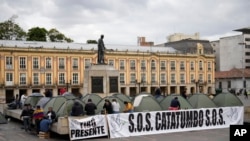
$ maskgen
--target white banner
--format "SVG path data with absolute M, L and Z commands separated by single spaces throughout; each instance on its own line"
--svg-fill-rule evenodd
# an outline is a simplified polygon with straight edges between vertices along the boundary
M 69 117 L 68 116 L 69 126 L 69 132 L 70 140 L 73 140 L 90 138 L 103 136 L 107 136 L 108 135 L 107 122 L 105 115 L 94 115 L 96 116 L 86 117 L 85 117 L 81 119 L 76 119 Z
M 220 128 L 226 128 L 233 124 L 243 124 L 244 114 L 244 107 L 220 107 L 222 108 L 194 109 L 189 110 L 169 111 L 162 111 L 130 113 L 113 114 L 109 114 L 107 117 L 109 126 L 110 134 L 110 138 L 115 138 L 144 135 L 165 133 L 176 132 L 188 131 L 197 130 L 211 129 Z

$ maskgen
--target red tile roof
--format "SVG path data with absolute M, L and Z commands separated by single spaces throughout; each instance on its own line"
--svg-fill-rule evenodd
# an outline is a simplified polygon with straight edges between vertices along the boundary
M 234 68 L 228 71 L 223 71 L 215 72 L 215 79 L 226 78 L 242 78 L 243 76 L 246 78 L 250 78 L 250 69 L 240 69 Z M 244 72 L 244 75 L 243 74 Z

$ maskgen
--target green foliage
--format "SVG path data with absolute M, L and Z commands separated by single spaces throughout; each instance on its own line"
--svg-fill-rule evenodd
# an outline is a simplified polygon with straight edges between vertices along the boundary
M 73 42 L 73 40 L 69 38 L 65 37 L 65 35 L 59 32 L 57 29 L 53 28 L 48 31 L 48 35 L 50 39 L 51 42 L 66 42 L 64 41 L 69 42 Z
M 1 23 L 0 24 L 0 39 L 5 40 L 21 40 L 25 39 L 26 35 L 26 33 L 19 25 L 14 23 L 13 21 L 9 20 Z
M 87 40 L 87 44 L 97 44 L 97 41 L 95 40 Z
M 29 30 L 27 36 L 27 41 L 46 41 L 46 37 L 47 31 L 45 28 L 35 27 L 30 29 Z

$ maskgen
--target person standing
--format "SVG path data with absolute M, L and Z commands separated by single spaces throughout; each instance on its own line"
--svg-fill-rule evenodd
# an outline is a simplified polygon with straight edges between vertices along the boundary
M 246 90 L 245 88 L 244 93 L 245 99 L 248 99 L 248 95 Z
M 75 101 L 71 111 L 71 116 L 83 116 L 84 114 L 84 112 L 82 104 L 81 104 L 77 101 Z
M 96 105 L 92 102 L 92 99 L 88 99 L 88 101 L 86 105 L 85 106 L 85 110 L 87 115 L 90 116 L 95 115 L 95 110 L 97 109 Z
M 28 97 L 26 93 L 24 94 L 22 94 L 21 97 L 20 102 L 21 102 L 20 106 L 21 104 L 21 108 L 22 108 L 25 102 L 25 101 Z
M 31 117 L 30 112 L 28 108 L 28 104 L 24 104 L 23 109 L 20 116 L 20 119 L 23 118 L 23 123 L 25 131 L 27 132 L 28 130 L 31 131 Z
M 110 114 L 114 113 L 113 112 L 112 103 L 107 99 L 105 99 L 105 104 L 104 102 L 103 108 L 105 111 L 105 113 Z
M 126 113 L 132 113 L 134 109 L 134 108 L 132 104 L 132 103 L 125 101 L 124 100 L 125 108 L 123 112 Z
M 172 110 L 179 110 L 181 106 L 179 101 L 178 98 L 179 97 L 175 97 L 171 100 L 170 107 L 167 109 Z
M 105 63 L 104 60 L 104 52 L 106 48 L 105 48 L 103 40 L 104 39 L 104 35 L 101 35 L 99 39 L 98 40 L 98 64 L 104 64 Z
M 120 111 L 120 104 L 118 103 L 116 99 L 112 99 L 112 103 L 113 113 L 119 113 Z

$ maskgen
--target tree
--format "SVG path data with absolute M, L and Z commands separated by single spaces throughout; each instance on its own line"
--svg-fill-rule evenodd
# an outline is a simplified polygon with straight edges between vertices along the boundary
M 11 19 L 4 22 L 0 23 L 0 39 L 5 40 L 24 40 L 26 36 L 26 32 L 17 24 L 14 23 Z
M 97 41 L 95 40 L 87 40 L 87 44 L 97 44 Z
M 45 28 L 35 27 L 30 29 L 29 30 L 27 36 L 27 41 L 46 41 L 47 30 Z
M 65 35 L 59 32 L 57 29 L 53 28 L 49 30 L 48 33 L 49 38 L 51 42 L 73 42 L 73 40 L 69 38 L 65 37 Z

